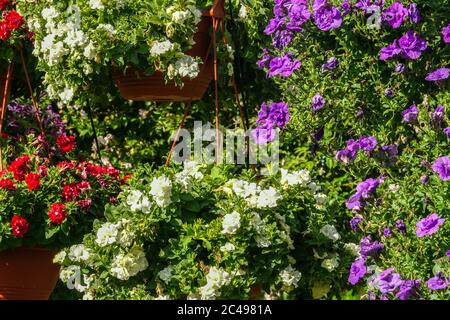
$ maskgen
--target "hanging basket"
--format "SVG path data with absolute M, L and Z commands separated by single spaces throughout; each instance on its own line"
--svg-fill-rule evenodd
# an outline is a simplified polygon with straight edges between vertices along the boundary
M 184 86 L 182 87 L 176 85 L 173 81 L 166 83 L 163 73 L 157 72 L 150 76 L 145 75 L 141 72 L 131 68 L 124 73 L 120 72 L 114 72 L 113 77 L 122 97 L 129 100 L 140 101 L 151 101 L 162 102 L 166 101 L 183 102 L 201 100 L 214 76 L 213 69 L 213 61 L 209 54 L 211 41 L 209 33 L 212 25 L 212 17 L 221 18 L 225 16 L 223 0 L 218 0 L 209 12 L 204 14 L 202 19 L 198 26 L 198 30 L 194 36 L 195 45 L 185 54 L 195 57 L 200 57 L 204 63 L 200 65 L 200 72 L 197 78 L 193 79 L 182 79 Z
M 0 252 L 0 300 L 48 300 L 57 283 L 60 268 L 53 263 L 54 253 L 45 248 L 19 248 L 17 249 Z

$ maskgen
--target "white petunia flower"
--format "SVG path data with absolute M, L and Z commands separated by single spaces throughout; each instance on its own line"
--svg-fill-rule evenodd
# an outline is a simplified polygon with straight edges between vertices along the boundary
M 144 213 L 149 213 L 151 208 L 151 204 L 149 198 L 142 193 L 141 191 L 137 190 L 132 190 L 128 195 L 126 201 L 127 205 L 130 206 L 130 211 L 135 212 L 140 211 Z
M 174 66 L 176 74 L 183 78 L 188 78 L 192 79 L 196 78 L 199 74 L 200 71 L 198 63 L 195 59 L 190 56 L 184 55 L 184 56 L 176 61 Z
M 159 56 L 164 54 L 174 49 L 174 45 L 168 40 L 166 40 L 162 42 L 157 42 L 153 44 L 152 48 L 150 50 L 150 54 L 153 56 Z
M 53 263 L 58 264 L 62 264 L 64 261 L 67 255 L 66 251 L 63 250 L 56 254 L 53 260 Z
M 334 226 L 332 225 L 327 224 L 320 229 L 320 232 L 325 236 L 331 240 L 336 241 L 338 241 L 341 237 L 340 235 Z
M 275 188 L 271 187 L 269 189 L 263 190 L 260 193 L 258 198 L 257 207 L 260 208 L 272 208 L 277 206 L 277 201 L 282 198 L 281 197 L 280 193 Z
M 69 259 L 75 262 L 87 261 L 90 257 L 90 251 L 82 244 L 78 244 L 80 245 L 74 245 L 70 247 L 69 252 Z
M 155 177 L 151 183 L 151 188 L 150 193 L 153 197 L 154 200 L 158 206 L 163 208 L 168 206 L 171 202 L 172 190 L 172 182 L 167 177 L 163 176 L 157 178 L 156 179 Z
M 330 258 L 324 259 L 322 262 L 321 266 L 326 269 L 330 272 L 334 271 L 339 265 L 339 258 L 337 254 Z
M 119 231 L 116 225 L 108 222 L 106 222 L 98 229 L 96 242 L 99 246 L 104 247 L 108 245 L 110 245 L 116 242 Z
M 302 275 L 301 273 L 290 265 L 284 269 L 280 274 L 280 279 L 281 277 L 284 286 L 288 287 L 292 287 L 296 288 L 297 287 Z
M 173 22 L 178 24 L 182 24 L 191 16 L 191 12 L 188 10 L 184 11 L 176 11 L 172 13 L 172 20 Z
M 235 249 L 235 248 L 234 244 L 228 242 L 224 245 L 220 247 L 220 250 L 223 252 L 227 252 L 234 251 Z
M 121 280 L 127 280 L 148 268 L 148 262 L 145 255 L 144 251 L 138 247 L 133 247 L 128 254 L 120 254 L 116 256 L 112 264 L 110 272 L 115 277 Z
M 105 8 L 101 0 L 90 0 L 89 3 L 89 5 L 92 9 L 97 10 L 103 10 Z
M 162 280 L 167 284 L 169 283 L 172 277 L 173 267 L 171 266 L 169 266 L 165 268 L 158 273 L 158 277 Z
M 326 195 L 322 193 L 317 193 L 319 194 L 314 195 L 314 197 L 318 205 L 322 205 L 326 204 L 326 203 L 328 199 L 327 195 Z
M 222 223 L 222 227 L 223 229 L 222 233 L 227 234 L 232 234 L 236 232 L 239 229 L 240 225 L 240 214 L 235 211 L 230 214 L 225 215 Z

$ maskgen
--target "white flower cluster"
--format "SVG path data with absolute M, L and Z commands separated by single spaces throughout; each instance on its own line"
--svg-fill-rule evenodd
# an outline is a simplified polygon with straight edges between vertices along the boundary
M 80 65 L 84 65 L 84 72 L 88 74 L 92 72 L 92 68 L 89 64 L 85 64 L 86 60 L 91 61 L 95 60 L 97 53 L 96 45 L 81 28 L 81 23 L 80 8 L 74 4 L 67 9 L 67 18 L 60 21 L 55 21 L 61 14 L 54 7 L 50 7 L 42 9 L 42 17 L 45 22 L 46 35 L 42 40 L 37 39 L 35 45 L 34 53 L 42 58 L 50 68 L 58 65 L 66 63 L 67 57 L 78 57 Z M 63 103 L 68 104 L 73 100 L 76 89 L 73 84 L 69 84 L 64 81 L 61 82 L 60 87 L 56 88 L 48 83 L 58 83 L 58 81 L 49 81 L 49 75 L 46 74 L 45 81 L 48 85 L 48 91 L 52 98 L 59 98 Z M 30 26 L 34 32 L 34 28 L 41 28 L 40 22 L 33 20 Z M 91 1 L 92 4 L 102 3 L 100 1 Z
M 202 300 L 210 300 L 214 299 L 220 295 L 220 290 L 222 287 L 230 284 L 231 280 L 230 274 L 224 270 L 213 267 L 211 267 L 206 277 L 207 283 L 203 286 L 199 288 L 199 292 Z
M 340 240 L 341 236 L 340 235 L 336 229 L 335 226 L 328 224 L 327 224 L 320 229 L 320 232 L 325 236 L 331 240 L 335 242 L 339 240 Z
M 165 268 L 158 273 L 158 277 L 162 280 L 167 284 L 169 283 L 172 277 L 173 269 L 173 267 L 171 266 L 169 266 Z
M 297 288 L 302 275 L 301 273 L 290 265 L 280 272 L 280 277 L 284 286 L 290 288 Z
M 130 220 L 123 219 L 115 224 L 108 222 L 105 223 L 98 229 L 97 234 L 96 243 L 101 247 L 103 247 L 117 243 L 123 247 L 130 247 L 133 243 L 135 236 L 134 232 L 129 229 L 131 229 Z
M 202 180 L 204 176 L 202 172 L 198 171 L 201 169 L 202 165 L 194 161 L 184 161 L 184 169 L 176 174 L 174 181 L 179 185 L 180 185 L 183 191 L 188 192 L 191 190 L 193 180 L 198 181 Z
M 336 253 L 332 253 L 334 254 L 328 254 L 328 257 L 322 261 L 322 262 L 321 266 L 326 269 L 330 272 L 334 271 L 339 265 L 339 255 Z
M 154 178 L 150 186 L 151 188 L 150 193 L 153 197 L 153 199 L 159 207 L 165 208 L 166 207 L 171 203 L 172 189 L 172 183 L 167 177 L 163 176 L 157 178 Z
M 271 245 L 271 243 L 268 239 L 266 233 L 266 225 L 265 221 L 261 219 L 261 216 L 257 213 L 253 213 L 253 216 L 250 223 L 253 228 L 257 234 L 255 237 L 256 242 L 258 247 L 263 248 L 265 248 Z
M 233 212 L 225 215 L 222 224 L 222 229 L 223 227 L 222 233 L 225 234 L 234 234 L 239 228 L 241 224 L 240 219 L 241 221 L 241 217 L 240 214 L 236 211 Z
M 234 192 L 237 196 L 245 200 L 250 207 L 257 208 L 273 208 L 277 206 L 277 201 L 281 199 L 281 195 L 277 189 L 270 187 L 267 189 L 262 189 L 255 183 L 250 183 L 246 181 L 240 180 L 233 180 L 227 183 L 231 185 L 231 189 L 227 186 L 224 187 L 224 190 L 230 194 L 230 191 Z
M 113 276 L 121 280 L 127 280 L 132 277 L 148 268 L 148 262 L 146 258 L 145 253 L 140 247 L 133 247 L 128 253 L 124 254 L 118 254 L 115 258 L 111 266 L 111 270 L 110 271 Z
M 158 42 L 160 41 L 154 43 L 151 48 L 150 50 L 150 54 L 153 56 L 160 56 L 165 54 L 169 52 L 174 50 L 175 47 L 173 43 L 169 40 L 165 40 L 165 41 Z
M 174 69 L 174 74 L 175 76 L 179 76 L 182 78 L 186 78 L 193 79 L 197 78 L 200 72 L 199 64 L 198 63 L 193 57 L 186 55 L 185 55 L 179 59 L 175 62 Z
M 90 250 L 83 245 L 84 244 L 80 244 L 78 245 L 74 245 L 70 247 L 68 256 L 71 261 L 76 262 L 83 262 L 81 261 L 87 262 L 90 257 Z
M 91 285 L 93 281 L 94 277 L 83 274 L 80 267 L 76 265 L 71 265 L 64 268 L 60 271 L 60 280 L 66 285 L 68 289 L 74 289 L 80 292 L 85 292 Z
M 127 204 L 132 212 L 136 212 L 139 211 L 143 213 L 149 213 L 151 208 L 151 204 L 150 199 L 141 192 L 142 191 L 136 190 L 131 190 L 128 195 L 126 201 Z

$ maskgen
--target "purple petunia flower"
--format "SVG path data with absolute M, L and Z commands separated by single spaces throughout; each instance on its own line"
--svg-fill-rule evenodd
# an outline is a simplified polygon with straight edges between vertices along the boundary
M 363 218 L 360 216 L 354 216 L 350 221 L 350 225 L 352 230 L 356 232 L 357 230 L 358 232 L 359 226 L 358 228 L 359 224 L 363 221 Z
M 411 23 L 416 24 L 420 22 L 421 18 L 420 13 L 418 9 L 416 4 L 415 3 L 411 3 L 408 9 L 410 20 Z
M 393 40 L 395 41 L 391 44 L 387 46 L 382 48 L 380 51 L 379 59 L 383 61 L 390 59 L 396 56 L 402 52 L 401 48 L 398 45 L 398 44 L 397 40 Z
M 271 57 L 268 50 L 267 49 L 263 49 L 262 55 L 261 59 L 257 61 L 257 65 L 260 69 L 264 69 L 264 68 L 268 67 L 271 60 Z
M 446 134 L 448 138 L 449 137 L 450 139 L 450 127 L 446 127 L 448 128 L 443 129 L 444 134 Z
M 404 280 L 400 286 L 398 291 L 395 296 L 400 300 L 407 300 L 411 298 L 412 297 L 417 297 L 418 295 L 418 290 L 420 289 L 420 285 L 421 279 L 417 279 L 419 280 Z
M 360 242 L 360 253 L 362 257 L 377 257 L 380 252 L 384 249 L 384 244 L 377 241 L 372 241 L 372 239 L 370 235 L 369 236 L 363 237 Z
M 280 127 L 280 128 L 284 128 L 287 123 L 289 122 L 290 118 L 288 104 L 283 102 L 272 102 L 268 107 L 266 101 L 261 105 L 261 109 L 258 114 L 257 124 L 269 124 Z
M 395 2 L 388 8 L 382 13 L 382 21 L 387 23 L 395 29 L 400 27 L 405 19 L 408 15 L 408 9 L 405 8 L 402 3 L 397 1 L 398 2 Z
M 300 26 L 310 19 L 311 15 L 311 13 L 309 10 L 307 5 L 307 1 L 293 1 L 285 5 L 287 6 L 289 22 L 287 24 L 287 28 L 289 29 L 293 29 L 300 28 L 301 30 Z
M 369 152 L 373 150 L 374 150 L 378 143 L 375 137 L 371 136 L 367 136 L 369 137 L 362 137 L 358 140 L 359 148 L 363 150 Z
M 438 106 L 435 110 L 435 111 L 430 113 L 430 117 L 434 128 L 440 128 L 444 119 L 445 115 L 445 110 L 444 106 Z
M 440 81 L 449 78 L 450 74 L 450 68 L 448 68 L 442 67 L 444 68 L 440 68 L 429 73 L 425 79 L 428 81 Z
M 397 220 L 395 224 L 395 226 L 400 233 L 405 234 L 406 232 L 406 226 L 403 220 Z
M 449 259 L 450 257 L 450 251 L 449 249 L 446 253 L 446 255 Z
M 385 88 L 384 94 L 386 97 L 391 98 L 394 96 L 394 92 L 391 88 L 387 88 L 386 90 Z
M 391 229 L 389 228 L 385 228 L 383 232 L 383 234 L 385 237 L 389 237 L 393 235 L 393 233 Z
M 450 158 L 447 156 L 442 156 L 435 161 L 432 166 L 432 170 L 437 174 L 438 174 L 441 180 L 445 181 L 449 181 L 450 179 Z
M 270 78 L 275 76 L 280 75 L 284 77 L 288 77 L 291 76 L 294 71 L 301 67 L 301 61 L 294 59 L 292 59 L 291 55 L 287 54 L 284 55 L 280 57 L 278 57 L 273 58 L 270 62 L 269 65 L 268 77 Z
M 323 96 L 318 93 L 312 98 L 312 109 L 315 111 L 322 109 L 326 104 L 327 103 Z
M 379 288 L 380 292 L 385 293 L 394 292 L 403 282 L 401 279 L 400 275 L 398 273 L 394 273 L 394 268 L 390 268 L 382 272 L 373 280 L 373 284 L 374 284 Z
M 370 0 L 358 0 L 358 1 L 355 5 L 355 7 L 364 11 L 365 11 L 366 15 L 368 13 L 373 13 L 377 12 L 380 8 L 384 6 L 384 0 L 374 1 L 374 3 L 372 5 Z
M 425 51 L 428 47 L 427 41 L 419 37 L 417 33 L 411 30 L 410 30 L 398 40 L 398 45 L 401 50 L 404 57 L 409 59 L 414 60 L 418 59 L 421 55 L 423 51 Z
M 391 145 L 386 145 L 381 147 L 380 150 L 382 152 L 386 154 L 389 158 L 394 159 L 398 156 L 398 149 L 397 145 L 393 144 Z
M 255 140 L 256 144 L 267 144 L 268 142 L 272 142 L 276 137 L 276 130 L 273 126 L 273 125 L 269 123 L 258 127 L 256 129 L 252 130 L 252 135 Z
M 328 60 L 325 64 L 323 64 L 321 69 L 323 73 L 324 72 L 333 70 L 339 66 L 339 62 L 337 58 L 335 57 L 333 57 L 329 59 Z
M 406 68 L 404 64 L 400 63 L 396 65 L 395 71 L 397 74 L 401 74 L 405 72 Z
M 346 149 L 345 149 L 338 151 L 336 154 L 336 158 L 337 160 L 346 164 L 347 164 L 355 160 L 357 155 L 357 152 Z
M 314 15 L 314 20 L 318 28 L 323 31 L 328 31 L 334 29 L 336 29 L 340 27 L 342 23 L 342 17 L 339 9 L 327 3 L 326 0 L 315 0 L 313 5 Z
M 413 123 L 417 122 L 418 116 L 419 111 L 417 106 L 414 104 L 402 112 L 403 120 L 404 122 L 409 123 Z
M 376 192 L 376 190 L 380 183 L 380 179 L 378 179 L 369 178 L 364 181 L 358 184 L 356 188 L 357 193 L 359 194 L 365 199 L 369 198 L 370 196 Z
M 450 24 L 448 25 L 442 29 L 443 42 L 444 41 L 446 43 L 450 43 Z
M 440 225 L 442 225 L 445 221 L 445 219 L 441 219 L 436 213 L 434 213 L 416 223 L 416 234 L 418 237 L 422 237 L 436 233 L 439 229 Z
M 360 194 L 357 193 L 352 196 L 346 201 L 346 207 L 350 210 L 356 210 L 358 211 L 362 209 L 363 207 L 363 202 Z
M 363 258 L 359 258 L 352 263 L 349 274 L 348 281 L 350 284 L 355 285 L 364 277 L 367 271 L 367 269 L 365 265 L 365 259 Z
M 292 42 L 293 36 L 292 32 L 291 32 L 287 30 L 282 30 L 280 31 L 276 31 L 273 37 L 272 43 L 274 47 L 280 50 L 281 50 L 287 46 Z
M 429 289 L 433 291 L 446 289 L 449 285 L 449 279 L 447 279 L 443 273 L 440 273 L 435 276 L 431 278 L 427 281 L 427 285 Z
M 427 185 L 429 182 L 429 176 L 425 175 L 423 175 L 422 177 L 421 175 L 420 181 L 422 185 Z
M 270 35 L 277 31 L 283 24 L 284 23 L 284 19 L 276 18 L 272 18 L 269 22 L 264 31 L 264 32 L 266 35 Z
M 350 0 L 344 0 L 341 5 L 342 11 L 343 9 L 343 14 L 344 16 L 350 13 L 351 13 L 351 7 Z

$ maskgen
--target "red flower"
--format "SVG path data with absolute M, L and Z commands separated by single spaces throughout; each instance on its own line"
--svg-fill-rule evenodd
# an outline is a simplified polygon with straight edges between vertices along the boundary
M 65 186 L 64 185 L 62 195 L 66 202 L 67 201 L 72 201 L 76 199 L 79 195 L 79 190 L 76 184 L 70 184 Z
M 57 204 L 52 204 L 50 210 L 48 211 L 48 215 L 52 223 L 59 225 L 63 223 L 63 221 L 67 218 L 67 214 L 65 211 L 65 205 L 60 203 L 55 203 Z
M 6 22 L 7 26 L 10 30 L 14 30 L 18 29 L 24 24 L 24 20 L 22 16 L 16 11 L 11 11 L 4 15 L 4 21 Z
M 29 226 L 28 221 L 24 218 L 23 218 L 18 215 L 14 215 L 11 221 L 11 227 L 14 237 L 18 238 L 22 238 L 29 230 Z
M 106 173 L 112 177 L 116 179 L 120 178 L 119 177 L 120 171 L 115 168 L 111 165 L 109 165 L 106 169 Z
M 90 199 L 86 199 L 78 201 L 78 206 L 82 209 L 88 209 L 92 204 L 92 200 Z
M 91 188 L 91 186 L 89 182 L 87 181 L 83 181 L 79 183 L 78 183 L 77 187 L 80 192 L 82 192 L 86 190 L 90 190 Z
M 74 166 L 73 162 L 67 161 L 62 161 L 57 164 L 57 168 L 58 167 L 64 171 L 68 169 L 73 169 L 74 167 Z
M 96 165 L 94 165 L 90 163 L 88 163 L 86 167 L 86 172 L 91 175 L 96 176 L 102 175 L 102 174 L 106 173 L 106 169 L 104 167 Z
M 47 167 L 44 165 L 42 165 L 38 167 L 38 170 L 37 170 L 40 177 L 41 178 L 43 178 L 47 176 L 48 174 Z
M 25 155 L 16 159 L 12 162 L 8 168 L 8 171 L 13 173 L 14 175 L 14 179 L 18 180 L 19 181 L 24 181 L 25 177 L 26 174 L 28 170 L 28 165 L 30 160 L 30 156 Z
M 129 179 L 132 178 L 132 174 L 128 174 L 124 176 L 121 181 L 121 185 L 122 185 L 126 184 Z
M 0 21 L 0 40 L 4 41 L 5 42 L 9 39 L 11 35 L 11 31 L 8 27 L 5 21 Z
M 15 190 L 16 188 L 14 182 L 9 179 L 4 179 L 0 180 L 0 188 L 8 190 Z
M 9 4 L 9 0 L 0 0 L 0 10 L 4 10 Z
M 40 185 L 40 177 L 39 175 L 34 173 L 31 173 L 26 176 L 25 183 L 27 184 L 28 188 L 30 191 L 39 189 Z
M 64 134 L 58 137 L 56 142 L 60 149 L 62 153 L 66 153 L 72 151 L 75 146 L 75 137 L 73 136 L 68 136 Z

